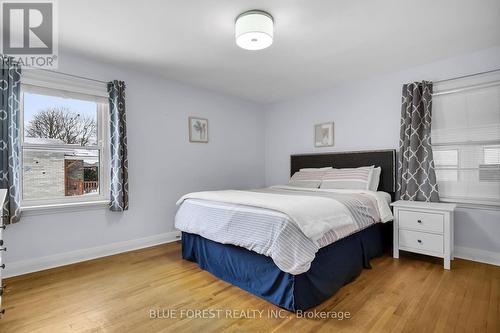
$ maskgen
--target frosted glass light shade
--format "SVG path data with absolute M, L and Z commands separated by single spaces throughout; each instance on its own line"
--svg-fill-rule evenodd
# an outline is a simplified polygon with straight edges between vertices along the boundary
M 241 14 L 237 17 L 235 24 L 235 32 L 236 44 L 240 47 L 247 50 L 260 50 L 269 47 L 273 41 L 273 19 L 271 15 L 265 12 L 256 10 L 252 10 Z

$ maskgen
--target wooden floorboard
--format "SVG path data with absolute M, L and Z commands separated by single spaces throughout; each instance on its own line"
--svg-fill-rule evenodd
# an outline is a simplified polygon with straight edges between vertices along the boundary
M 451 272 L 444 270 L 439 260 L 423 256 L 405 254 L 398 260 L 385 256 L 372 261 L 373 269 L 364 271 L 355 281 L 344 287 L 328 300 L 313 310 L 321 312 L 349 312 L 352 318 L 343 320 L 327 319 L 305 319 L 288 312 L 279 312 L 279 308 L 221 280 L 198 268 L 196 264 L 180 259 L 180 243 L 176 242 L 12 278 L 6 280 L 5 303 L 6 313 L 0 321 L 0 332 L 222 332 L 424 332 L 500 332 L 500 267 L 457 259 L 453 261 Z M 188 318 L 181 310 L 205 310 L 222 311 L 221 319 Z M 150 319 L 150 309 L 163 309 L 165 315 L 175 313 L 179 318 Z M 257 318 L 230 318 L 225 315 L 226 310 L 249 314 L 255 313 Z M 279 314 L 285 318 L 270 318 L 269 313 Z M 262 317 L 256 314 L 262 310 Z

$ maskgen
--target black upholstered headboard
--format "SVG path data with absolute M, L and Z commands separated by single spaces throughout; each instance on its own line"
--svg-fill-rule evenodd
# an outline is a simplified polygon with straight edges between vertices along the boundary
M 373 165 L 382 168 L 379 186 L 378 190 L 390 193 L 394 197 L 396 178 L 396 150 L 392 149 L 386 150 L 360 151 L 326 153 L 314 154 L 305 154 L 291 155 L 290 163 L 291 167 L 290 171 L 292 175 L 301 168 L 315 168 L 332 166 L 336 168 L 350 168 Z

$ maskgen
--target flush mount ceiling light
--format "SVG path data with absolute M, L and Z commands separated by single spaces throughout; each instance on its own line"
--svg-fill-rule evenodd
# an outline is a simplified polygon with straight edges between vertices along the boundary
M 269 47 L 273 41 L 273 18 L 269 13 L 259 10 L 251 10 L 241 14 L 236 18 L 235 25 L 235 32 L 236 44 L 240 47 L 247 50 L 260 50 Z

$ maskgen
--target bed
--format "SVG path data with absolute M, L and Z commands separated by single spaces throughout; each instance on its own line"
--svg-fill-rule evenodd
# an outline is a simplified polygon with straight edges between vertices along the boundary
M 305 310 L 318 305 L 330 297 L 344 285 L 354 280 L 364 268 L 370 268 L 370 259 L 381 255 L 387 243 L 385 233 L 389 228 L 380 221 L 386 222 L 392 215 L 382 210 L 393 199 L 395 183 L 395 150 L 369 151 L 320 154 L 292 155 L 290 161 L 290 174 L 305 168 L 319 168 L 333 165 L 337 168 L 354 168 L 370 165 L 381 166 L 381 172 L 378 192 L 307 189 L 296 188 L 292 186 L 278 186 L 251 191 L 232 191 L 200 192 L 187 195 L 181 198 L 176 216 L 176 227 L 182 231 L 182 258 L 196 263 L 203 269 L 224 280 L 289 311 Z M 376 210 L 379 221 L 374 219 Z

